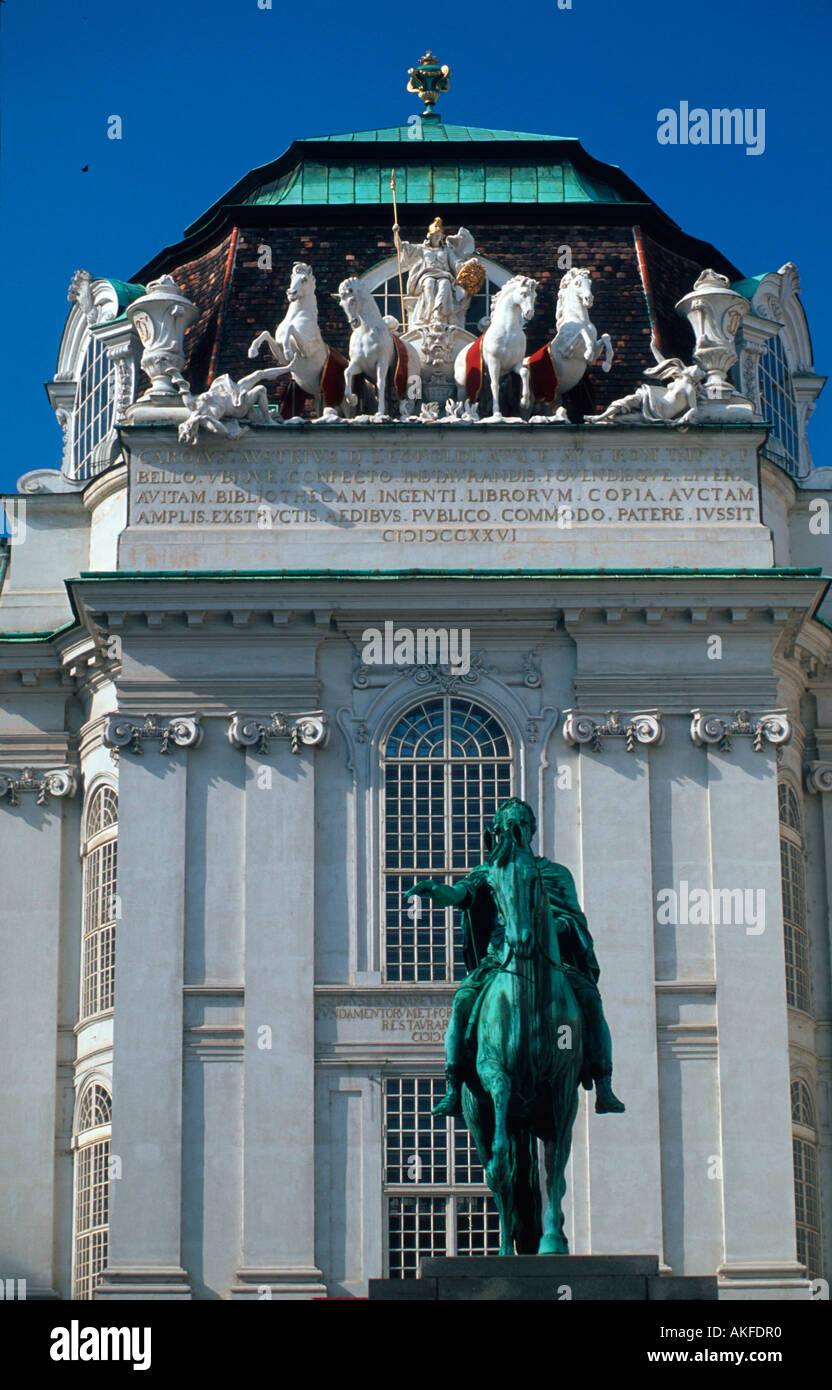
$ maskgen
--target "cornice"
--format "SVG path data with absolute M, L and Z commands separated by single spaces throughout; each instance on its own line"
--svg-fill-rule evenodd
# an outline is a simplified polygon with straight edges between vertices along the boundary
M 75 739 L 65 731 L 42 731 L 31 729 L 18 731 L 0 730 L 0 766 L 3 770 L 20 769 L 24 766 L 33 766 L 39 772 L 55 766 L 73 762 L 76 748 Z
M 703 706 L 733 710 L 739 707 L 769 707 L 777 700 L 777 683 L 770 673 L 736 673 L 722 675 L 677 669 L 668 673 L 609 674 L 601 673 L 575 674 L 573 683 L 576 705 L 583 710 L 607 710 L 615 708 L 631 710 L 645 709 L 658 706 L 666 716 L 689 716 L 692 706 Z
M 260 571 L 248 574 L 86 575 L 69 581 L 69 587 L 85 620 L 112 631 L 143 626 L 166 636 L 221 627 L 232 633 L 265 626 L 298 639 L 305 623 L 310 642 L 329 630 L 331 621 L 344 631 L 392 612 L 404 623 L 411 611 L 424 626 L 425 613 L 462 613 L 471 624 L 523 625 L 530 634 L 557 623 L 571 634 L 587 626 L 612 636 L 624 630 L 671 635 L 681 627 L 731 623 L 753 631 L 777 631 L 787 622 L 798 623 L 820 600 L 829 582 L 814 570 L 766 570 L 754 572 L 697 573 L 583 572 L 398 573 L 291 574 Z

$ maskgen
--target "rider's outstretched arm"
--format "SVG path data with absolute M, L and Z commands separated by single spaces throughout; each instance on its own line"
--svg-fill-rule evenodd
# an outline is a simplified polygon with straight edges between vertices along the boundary
M 427 896 L 431 898 L 440 906 L 450 906 L 461 907 L 467 905 L 471 896 L 471 889 L 467 882 L 463 880 L 453 886 L 430 879 L 420 881 L 405 893 L 405 898 L 417 896 Z

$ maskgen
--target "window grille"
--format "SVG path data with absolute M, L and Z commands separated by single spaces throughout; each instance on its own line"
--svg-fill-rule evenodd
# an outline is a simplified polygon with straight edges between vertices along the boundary
M 820 1191 L 818 1175 L 818 1157 L 815 1104 L 809 1087 L 802 1079 L 791 1083 L 792 1120 L 796 1131 L 793 1136 L 793 1150 L 797 1257 L 800 1263 L 806 1265 L 808 1278 L 815 1279 L 823 1277 Z
M 796 406 L 791 381 L 791 376 L 780 337 L 774 336 L 760 358 L 760 389 L 764 417 L 771 422 L 771 432 L 763 451 L 792 474 L 798 474 L 800 456 Z
M 416 1278 L 420 1259 L 432 1255 L 481 1255 L 499 1252 L 500 1234 L 498 1214 L 469 1135 L 461 1120 L 432 1118 L 431 1109 L 445 1092 L 444 1080 L 437 1077 L 399 1077 L 385 1081 L 385 1200 L 387 1212 L 388 1268 L 390 1278 Z
M 93 475 L 93 451 L 110 429 L 112 421 L 114 393 L 111 389 L 111 368 L 105 344 L 91 337 L 87 347 L 76 393 L 73 421 L 73 476 L 77 479 L 87 479 Z
M 83 909 L 81 999 L 80 1017 L 86 1019 L 113 1008 L 114 1002 L 116 920 L 118 907 L 117 892 L 117 795 L 111 787 L 101 787 L 94 793 L 88 812 L 83 868 Z
M 783 782 L 779 788 L 781 878 L 787 1001 L 790 1006 L 811 1014 L 812 1006 L 810 945 L 807 923 L 804 856 L 799 805 L 793 789 Z
M 104 1126 L 109 1126 L 111 1115 L 111 1100 L 107 1090 L 96 1082 L 84 1093 L 79 1112 L 79 1141 L 75 1157 L 75 1219 L 73 1285 L 73 1299 L 92 1300 L 94 1290 L 107 1263 L 108 1253 L 110 1134 L 104 1132 Z
M 421 702 L 401 716 L 382 749 L 384 788 L 383 868 L 385 973 L 387 981 L 427 982 L 461 978 L 464 973 L 459 935 L 453 931 L 453 909 L 439 907 L 427 899 L 405 901 L 404 893 L 423 877 L 438 877 L 451 884 L 482 861 L 484 833 L 500 803 L 513 793 L 513 763 L 508 735 L 496 718 L 474 702 L 447 694 Z

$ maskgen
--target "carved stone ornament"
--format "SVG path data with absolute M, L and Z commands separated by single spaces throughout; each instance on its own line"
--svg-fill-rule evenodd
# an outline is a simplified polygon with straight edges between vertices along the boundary
M 233 747 L 244 749 L 252 748 L 259 753 L 267 753 L 273 738 L 289 738 L 292 754 L 300 753 L 300 747 L 325 747 L 329 738 L 328 715 L 323 711 L 318 711 L 296 714 L 273 713 L 267 721 L 253 716 L 244 716 L 236 713 L 231 716 L 227 734 L 229 741 Z
M 692 290 L 677 303 L 675 311 L 688 319 L 695 336 L 694 360 L 708 373 L 703 389 L 706 396 L 713 399 L 729 398 L 736 393 L 727 376 L 728 371 L 736 362 L 735 338 L 741 322 L 750 309 L 749 300 L 731 288 L 728 277 L 707 268 L 700 274 Z
M 184 342 L 185 331 L 197 320 L 199 311 L 170 276 L 166 275 L 149 283 L 145 294 L 127 306 L 126 313 L 138 336 L 142 346 L 141 368 L 151 380 L 151 386 L 135 405 L 164 406 L 179 400 L 180 388 L 185 384 L 181 375 L 185 363 Z
M 789 743 L 792 733 L 792 726 L 787 711 L 774 711 L 751 717 L 748 710 L 736 710 L 732 721 L 716 715 L 708 715 L 696 709 L 691 711 L 690 737 L 697 746 L 718 746 L 721 751 L 730 751 L 732 737 L 747 737 L 752 739 L 754 751 L 761 752 L 766 742 L 777 747 Z
M 595 751 L 602 751 L 603 739 L 613 737 L 625 739 L 627 752 L 634 752 L 637 744 L 644 746 L 659 746 L 663 741 L 665 732 L 660 712 L 656 710 L 636 712 L 629 716 L 627 722 L 622 722 L 620 712 L 616 710 L 608 711 L 606 719 L 603 723 L 591 715 L 577 710 L 565 710 L 562 733 L 565 741 L 572 746 L 588 745 Z
M 190 716 L 174 716 L 163 719 L 158 715 L 149 714 L 142 719 L 122 714 L 111 714 L 103 731 L 103 741 L 116 757 L 121 749 L 136 754 L 142 754 L 144 742 L 158 742 L 160 754 L 168 754 L 173 746 L 183 748 L 198 748 L 202 742 L 203 734 L 198 715 Z
M 90 326 L 106 320 L 112 316 L 105 304 L 101 303 L 97 304 L 92 287 L 93 279 L 89 272 L 83 269 L 79 269 L 73 274 L 67 293 L 67 301 L 76 303 Z
M 36 805 L 47 805 L 50 797 L 61 798 L 74 796 L 77 788 L 76 772 L 71 767 L 63 767 L 42 771 L 24 766 L 19 776 L 15 777 L 8 773 L 0 773 L 0 800 L 7 799 L 10 806 L 18 806 L 20 802 L 20 793 L 36 793 Z
M 815 761 L 807 765 L 805 771 L 806 788 L 811 793 L 817 793 L 832 792 L 832 761 Z

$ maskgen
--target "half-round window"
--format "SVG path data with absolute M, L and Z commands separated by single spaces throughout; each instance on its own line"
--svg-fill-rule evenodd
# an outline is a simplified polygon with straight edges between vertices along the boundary
M 400 285 L 397 258 L 391 257 L 366 272 L 361 278 L 371 291 L 383 316 L 390 315 L 401 324 L 403 320 L 402 301 L 402 286 L 405 291 L 405 311 L 408 317 L 414 306 L 406 294 L 407 276 L 405 272 Z M 492 301 L 501 287 L 511 276 L 511 272 L 484 258 L 480 258 L 487 274 L 481 290 L 472 298 L 468 309 L 465 326 L 468 331 L 476 335 L 480 332 L 479 324 L 482 319 L 490 317 Z

